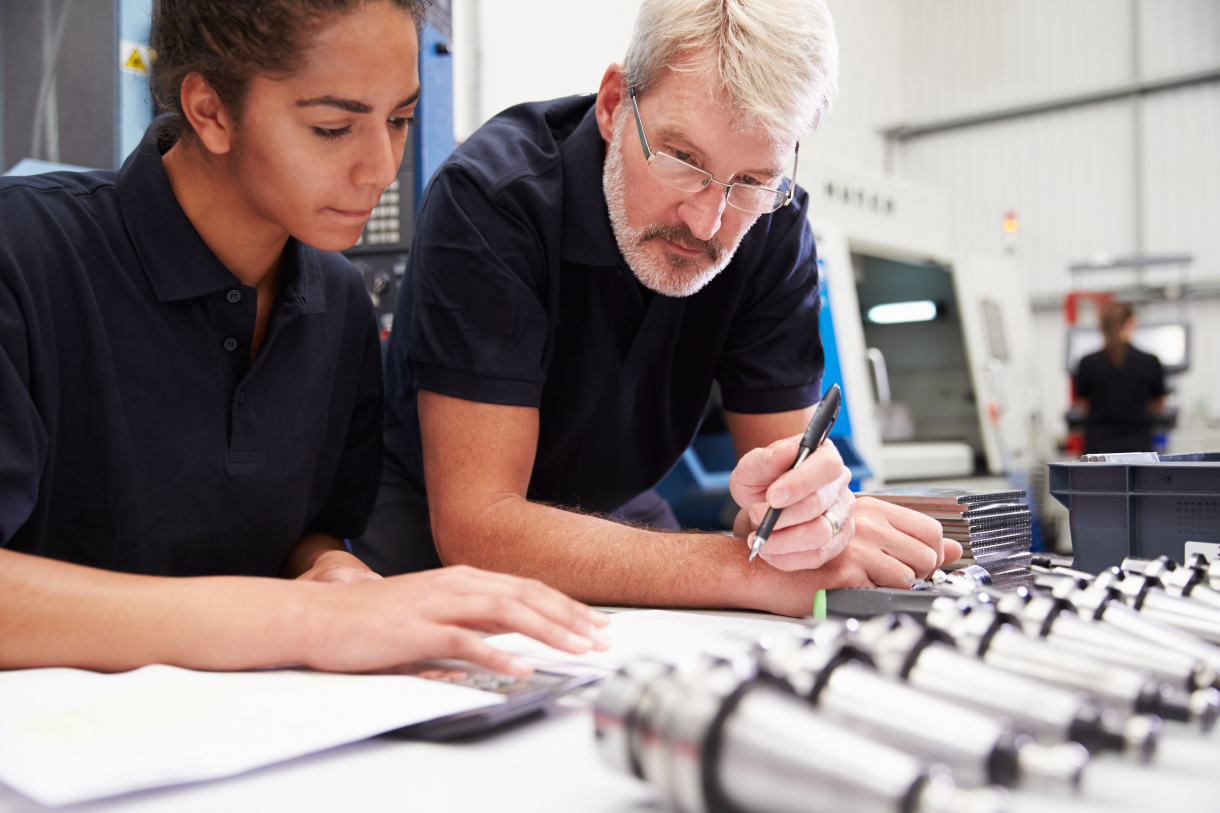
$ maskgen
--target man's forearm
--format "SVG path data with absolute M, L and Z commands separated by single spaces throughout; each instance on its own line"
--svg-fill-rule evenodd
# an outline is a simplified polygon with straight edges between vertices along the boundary
M 281 663 L 298 663 L 306 660 L 307 598 L 328 588 L 324 585 L 269 579 L 222 577 L 170 579 L 107 572 L 0 549 L 0 669 L 24 668 L 54 664 L 117 672 L 153 662 L 207 670 L 234 670 Z
M 445 564 L 464 564 L 535 578 L 582 601 L 596 604 L 683 607 L 729 607 L 759 609 L 802 616 L 810 611 L 813 595 L 818 588 L 831 586 L 832 574 L 815 571 L 784 573 L 759 560 L 749 564 L 744 540 L 717 534 L 657 532 L 542 505 L 511 494 L 493 502 L 460 524 L 433 527 L 438 550 Z

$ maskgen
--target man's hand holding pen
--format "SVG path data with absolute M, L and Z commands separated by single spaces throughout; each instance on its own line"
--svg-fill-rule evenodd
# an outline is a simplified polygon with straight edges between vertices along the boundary
M 730 478 L 730 493 L 741 508 L 733 531 L 748 542 L 770 507 L 784 508 L 760 556 L 768 564 L 785 571 L 820 569 L 834 573 L 833 583 L 825 586 L 868 586 L 909 587 L 913 579 L 924 579 L 935 569 L 962 556 L 959 544 L 942 538 L 941 524 L 919 513 L 866 497 L 856 498 L 848 488 L 850 474 L 833 443 L 824 443 L 797 468 L 792 468 L 803 436 L 796 435 L 744 454 Z
M 782 570 L 817 568 L 840 553 L 855 533 L 855 496 L 848 488 L 850 474 L 833 443 L 825 443 L 796 468 L 792 468 L 802 436 L 797 435 L 754 450 L 742 457 L 730 478 L 730 492 L 741 509 L 734 527 L 735 534 L 753 542 L 755 531 L 771 507 L 784 509 L 760 554 L 764 561 Z

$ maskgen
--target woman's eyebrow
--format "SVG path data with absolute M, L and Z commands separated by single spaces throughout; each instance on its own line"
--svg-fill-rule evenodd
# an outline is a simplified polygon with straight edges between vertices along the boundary
M 306 107 L 325 106 L 334 107 L 347 112 L 361 114 L 367 114 L 373 112 L 372 106 L 357 100 L 345 99 L 328 95 L 307 99 L 300 99 L 295 102 L 297 107 Z M 421 88 L 417 88 L 412 94 L 395 106 L 395 110 L 411 105 L 420 98 Z
M 415 103 L 420 97 L 422 89 L 422 86 L 416 88 L 412 94 L 398 104 L 394 109 L 397 110 Z
M 372 113 L 373 108 L 367 104 L 356 100 L 342 99 L 328 95 L 314 98 L 297 100 L 296 106 L 301 107 L 328 106 L 337 108 L 346 112 L 362 114 Z

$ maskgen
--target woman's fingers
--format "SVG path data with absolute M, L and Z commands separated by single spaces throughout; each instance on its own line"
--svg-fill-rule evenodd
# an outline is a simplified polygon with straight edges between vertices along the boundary
M 610 622 L 607 616 L 534 579 L 528 579 L 466 567 L 429 571 L 443 574 L 456 590 L 470 596 L 492 596 L 509 599 L 529 607 L 541 616 L 594 643 L 595 649 L 608 646 L 600 630 Z
M 578 632 L 545 616 L 529 605 L 512 597 L 500 595 L 465 595 L 459 601 L 461 606 L 444 615 L 443 621 L 483 632 L 495 634 L 518 632 L 554 648 L 575 654 L 584 654 L 593 649 L 604 650 L 609 647 L 609 641 L 600 629 L 588 634 Z
M 476 633 L 455 627 L 443 627 L 438 630 L 437 654 L 433 657 L 453 658 L 464 660 L 496 672 L 524 677 L 532 674 L 534 668 L 528 661 L 512 654 L 495 648 L 488 644 Z

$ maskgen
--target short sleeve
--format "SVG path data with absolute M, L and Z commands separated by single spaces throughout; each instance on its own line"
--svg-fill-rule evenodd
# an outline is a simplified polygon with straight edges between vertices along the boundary
M 48 449 L 48 435 L 42 418 L 30 391 L 32 360 L 28 328 L 21 301 L 11 284 L 6 271 L 12 271 L 12 260 L 0 249 L 0 545 L 6 545 L 29 518 L 37 502 L 41 475 Z
M 824 353 L 819 333 L 820 300 L 814 238 L 803 209 L 807 199 L 801 191 L 797 200 L 801 207 L 791 212 L 781 233 L 769 235 L 756 271 L 735 314 L 717 368 L 716 377 L 721 386 L 724 408 L 731 412 L 761 414 L 806 408 L 819 400 L 824 361 Z M 770 224 L 775 228 L 777 219 L 774 215 Z
M 1075 376 L 1075 391 L 1076 397 L 1087 400 L 1093 399 L 1094 380 L 1093 371 L 1093 356 L 1089 355 L 1082 358 L 1079 362 Z
M 412 296 L 410 358 L 417 388 L 468 400 L 499 404 L 539 407 L 546 378 L 543 361 L 549 325 L 539 293 L 546 264 L 541 241 L 521 202 L 502 191 L 494 197 L 479 186 L 459 164 L 444 167 L 430 185 L 407 262 Z
M 1149 377 L 1148 386 L 1149 399 L 1156 399 L 1165 396 L 1167 392 L 1163 367 L 1158 357 L 1150 354 L 1148 358 Z
M 330 490 L 324 503 L 307 528 L 307 532 L 325 533 L 344 539 L 357 538 L 363 534 L 374 508 L 382 471 L 382 427 L 384 407 L 380 342 L 376 319 L 367 297 L 363 297 L 366 325 L 357 398 L 353 408 L 343 448 Z

